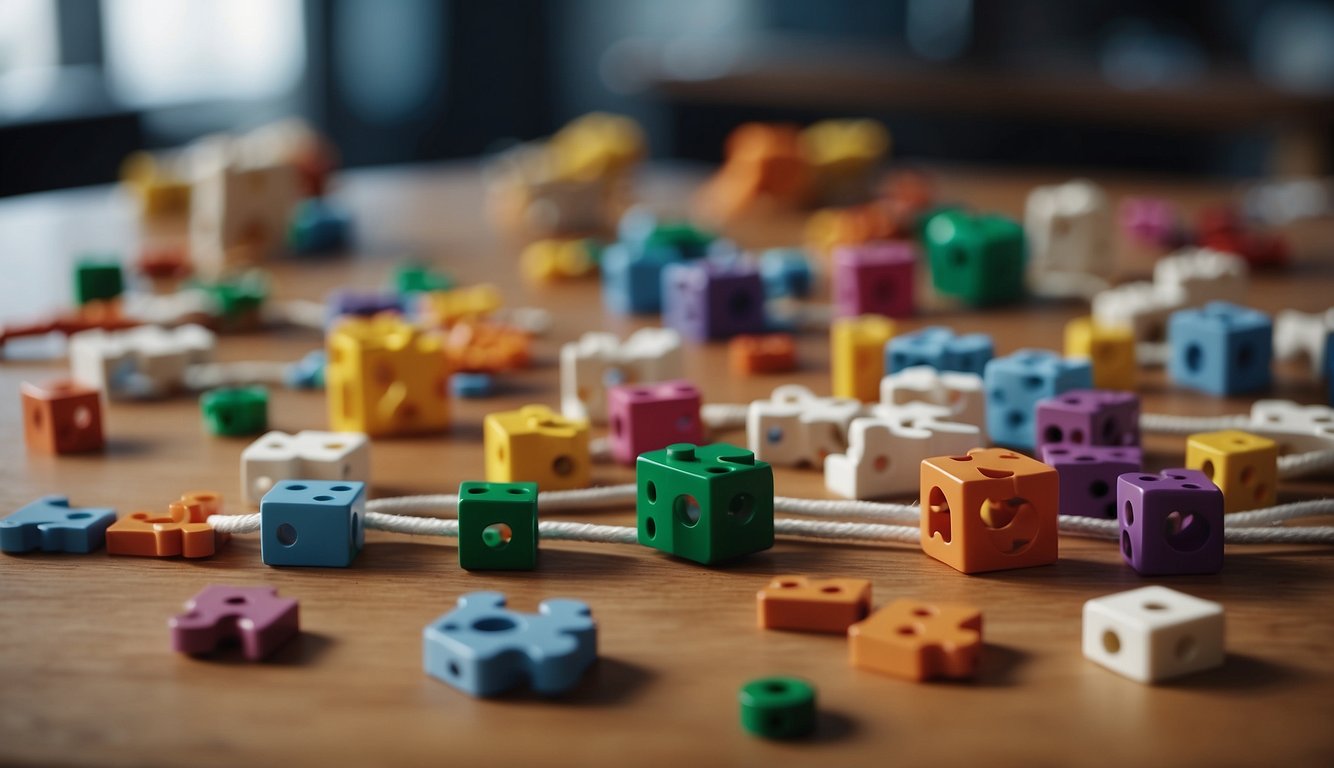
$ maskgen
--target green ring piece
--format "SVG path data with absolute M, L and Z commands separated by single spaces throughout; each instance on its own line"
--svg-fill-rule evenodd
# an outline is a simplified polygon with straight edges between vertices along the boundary
M 816 692 L 814 687 L 804 680 L 785 676 L 774 676 L 753 680 L 742 686 L 738 695 L 741 723 L 746 730 L 761 737 L 776 739 L 796 738 L 812 733 L 816 724 Z

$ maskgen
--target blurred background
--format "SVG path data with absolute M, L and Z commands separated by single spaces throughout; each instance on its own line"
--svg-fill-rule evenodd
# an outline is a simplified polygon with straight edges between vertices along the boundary
M 207 133 L 248 129 L 286 115 L 302 115 L 332 139 L 347 166 L 417 162 L 479 155 L 513 141 L 546 135 L 580 113 L 603 109 L 632 116 L 645 125 L 654 157 L 717 161 L 729 130 L 745 120 L 809 121 L 846 114 L 879 118 L 893 134 L 895 158 L 937 163 L 1140 171 L 1232 177 L 1326 173 L 1334 150 L 1334 2 L 1229 0 L 1166 3 L 1041 0 L 983 3 L 968 0 L 487 0 L 0 0 L 0 195 L 113 181 L 123 158 L 134 149 L 176 146 Z

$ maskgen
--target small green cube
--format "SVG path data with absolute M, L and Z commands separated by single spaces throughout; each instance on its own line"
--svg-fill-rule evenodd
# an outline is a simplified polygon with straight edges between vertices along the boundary
M 460 567 L 466 570 L 531 570 L 536 567 L 538 544 L 537 483 L 463 482 L 460 487 L 458 498 L 459 537 L 458 550 Z
M 955 297 L 972 306 L 992 305 L 1018 301 L 1024 296 L 1025 267 L 1027 255 L 1023 228 L 1016 221 L 1000 215 L 976 215 L 956 210 L 948 210 L 931 217 L 925 225 L 924 238 L 934 286 L 939 293 Z
M 689 260 L 703 257 L 716 238 L 711 234 L 700 230 L 687 222 L 668 222 L 657 225 L 647 237 L 644 244 L 645 250 L 663 248 L 673 250 L 680 259 Z
M 220 436 L 238 436 L 258 434 L 267 430 L 267 414 L 268 398 L 267 391 L 260 387 L 236 387 L 211 390 L 201 396 L 200 402 L 206 428 L 212 434 Z
M 75 267 L 74 282 L 75 302 L 82 306 L 92 301 L 113 299 L 121 295 L 124 290 L 123 270 L 119 263 L 111 259 L 87 258 L 80 260 Z
M 816 692 L 813 686 L 801 679 L 783 676 L 774 676 L 754 680 L 744 685 L 739 691 L 740 717 L 742 726 L 749 732 L 766 738 L 777 739 L 797 738 L 811 733 L 816 725 Z
M 455 281 L 447 274 L 433 270 L 421 264 L 411 263 L 400 266 L 397 270 L 395 276 L 395 284 L 397 292 L 401 295 L 416 293 L 439 291 L 452 289 L 455 285 Z

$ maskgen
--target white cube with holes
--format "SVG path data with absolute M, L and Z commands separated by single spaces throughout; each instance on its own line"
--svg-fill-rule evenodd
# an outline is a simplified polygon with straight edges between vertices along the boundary
M 270 431 L 255 441 L 243 451 L 241 457 L 242 495 L 248 503 L 258 504 L 264 495 L 278 482 L 297 478 L 334 481 L 343 480 L 370 483 L 370 441 L 364 433 L 303 431 L 293 435 L 279 431 Z
M 1068 273 L 1110 276 L 1116 266 L 1112 251 L 1112 221 L 1111 210 L 1105 191 L 1091 181 L 1079 179 L 1056 185 L 1038 186 L 1031 191 L 1026 201 L 1024 227 L 1029 247 L 1029 274 L 1036 278 L 1048 277 L 1053 273 Z
M 913 403 L 922 403 L 949 408 L 951 421 L 972 425 L 985 432 L 985 390 L 982 377 L 972 373 L 948 371 L 940 371 L 930 366 L 913 366 L 883 377 L 880 386 L 881 404 L 892 408 Z
M 1244 427 L 1246 431 L 1265 436 L 1279 443 L 1281 453 L 1334 450 L 1334 408 L 1320 405 L 1303 405 L 1287 400 L 1258 400 L 1252 404 L 1249 426 Z
M 1154 283 L 1160 295 L 1169 302 L 1182 306 L 1200 306 L 1214 300 L 1245 304 L 1249 284 L 1247 263 L 1237 255 L 1209 249 L 1192 247 L 1179 250 L 1159 260 L 1154 266 Z
M 847 446 L 847 431 L 853 419 L 866 413 L 864 405 L 856 399 L 818 396 L 805 387 L 798 385 L 784 385 L 775 389 L 769 400 L 754 400 L 748 408 L 746 425 L 748 445 L 758 459 L 779 466 L 821 465 L 827 455 L 844 452 Z
M 824 469 L 826 489 L 845 498 L 867 500 L 902 495 L 915 495 L 920 489 L 921 461 L 932 456 L 963 454 L 982 443 L 981 431 L 975 426 L 951 422 L 949 411 L 943 407 L 915 403 L 893 410 L 877 405 L 877 416 L 855 418 L 849 427 L 847 452 L 831 454 L 825 458 Z
M 680 378 L 683 374 L 683 355 L 681 338 L 674 330 L 662 328 L 645 328 L 637 331 L 622 341 L 614 334 L 602 332 L 587 332 L 577 341 L 564 344 L 560 352 L 560 408 L 566 418 L 604 424 L 607 418 L 607 390 L 621 384 L 657 382 Z
M 1153 683 L 1220 666 L 1224 663 L 1224 610 L 1220 604 L 1198 598 L 1162 586 L 1149 586 L 1086 601 L 1083 611 L 1083 650 L 1085 657 L 1123 676 L 1143 683 Z
M 1092 300 L 1091 309 L 1095 324 L 1102 327 L 1130 329 L 1136 341 L 1154 342 L 1163 341 L 1166 336 L 1167 318 L 1174 311 L 1183 306 L 1163 295 L 1155 284 L 1141 281 L 1123 284 L 1097 293 Z
M 1322 313 L 1308 313 L 1287 308 L 1277 314 L 1274 327 L 1274 355 L 1281 360 L 1293 360 L 1305 357 L 1311 369 L 1318 374 L 1324 370 L 1325 347 L 1330 334 L 1334 332 L 1334 308 Z

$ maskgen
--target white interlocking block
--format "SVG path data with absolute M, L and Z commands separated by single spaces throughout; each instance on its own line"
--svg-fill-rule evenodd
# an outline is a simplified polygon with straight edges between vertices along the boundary
M 881 404 L 892 407 L 917 402 L 946 407 L 953 421 L 973 425 L 985 433 L 985 391 L 982 377 L 972 373 L 948 371 L 942 372 L 928 366 L 914 366 L 886 376 L 880 381 Z
M 190 151 L 192 174 L 189 238 L 191 258 L 198 272 L 207 277 L 219 276 L 230 268 L 262 260 L 284 242 L 291 216 L 300 198 L 299 181 L 295 167 L 272 157 L 241 141 L 215 137 L 204 141 Z
M 370 443 L 365 433 L 305 431 L 293 435 L 279 431 L 271 431 L 255 441 L 241 453 L 242 493 L 248 503 L 257 504 L 274 484 L 289 479 L 340 480 L 370 482 Z
M 1112 215 L 1107 196 L 1101 187 L 1087 180 L 1073 180 L 1062 184 L 1036 187 L 1027 198 L 1024 224 L 1029 250 L 1029 272 L 1036 278 L 1044 278 L 1057 274 L 1076 274 L 1109 277 L 1115 270 L 1112 246 Z
M 1162 295 L 1153 282 L 1134 282 L 1124 284 L 1097 293 L 1092 300 L 1092 315 L 1097 326 L 1130 328 L 1137 342 L 1160 342 L 1165 338 L 1168 315 L 1182 306 Z
M 783 385 L 774 390 L 769 399 L 752 401 L 747 412 L 747 438 L 749 446 L 758 459 L 779 466 L 821 465 L 825 456 L 846 451 L 847 431 L 853 419 L 865 413 L 865 407 L 855 399 L 817 396 L 801 385 Z
M 604 424 L 607 418 L 607 390 L 616 385 L 628 383 L 648 383 L 681 378 L 684 369 L 681 338 L 675 330 L 660 328 L 645 328 L 635 332 L 622 342 L 615 334 L 600 332 L 585 333 L 579 340 L 562 345 L 560 356 L 561 411 L 566 418 L 586 420 L 596 424 Z
M 1317 451 L 1334 449 L 1334 408 L 1320 405 L 1302 405 L 1286 400 L 1260 400 L 1253 403 L 1250 415 L 1250 424 L 1245 431 L 1261 435 L 1279 443 L 1280 451 L 1285 453 Z
M 184 388 L 188 366 L 208 362 L 212 359 L 215 342 L 214 334 L 201 326 L 186 325 L 169 329 L 153 326 L 143 326 L 122 331 L 108 332 L 95 329 L 74 334 L 70 337 L 69 352 L 72 378 L 85 385 L 103 390 L 111 397 L 160 397 Z
M 848 430 L 853 420 L 865 413 L 865 406 L 857 399 L 828 397 L 817 399 L 801 411 L 800 420 L 808 462 L 818 467 L 828 455 L 845 452 L 848 444 Z
M 1280 311 L 1276 316 L 1274 330 L 1274 356 L 1281 360 L 1291 360 L 1305 355 L 1310 362 L 1313 370 L 1319 373 L 1324 371 L 1324 361 L 1327 337 L 1334 332 L 1334 309 L 1330 309 L 1323 313 L 1308 313 L 1290 309 Z
M 1149 586 L 1086 601 L 1083 611 L 1083 650 L 1085 657 L 1121 675 L 1140 682 L 1151 683 L 1221 666 L 1225 660 L 1224 637 L 1224 613 L 1222 605 L 1159 586 Z
M 1160 294 L 1167 302 L 1183 306 L 1199 306 L 1212 301 L 1225 301 L 1242 305 L 1246 301 L 1248 285 L 1248 265 L 1237 255 L 1205 248 L 1184 248 L 1159 260 L 1154 267 L 1154 284 Z
M 981 433 L 975 426 L 947 421 L 950 413 L 942 407 L 914 403 L 897 408 L 882 405 L 878 407 L 883 416 L 861 417 L 854 420 L 849 428 L 847 453 L 827 455 L 824 464 L 826 487 L 831 492 L 852 499 L 873 499 L 918 493 L 920 485 L 920 465 L 925 458 L 942 455 L 960 455 L 981 444 Z

